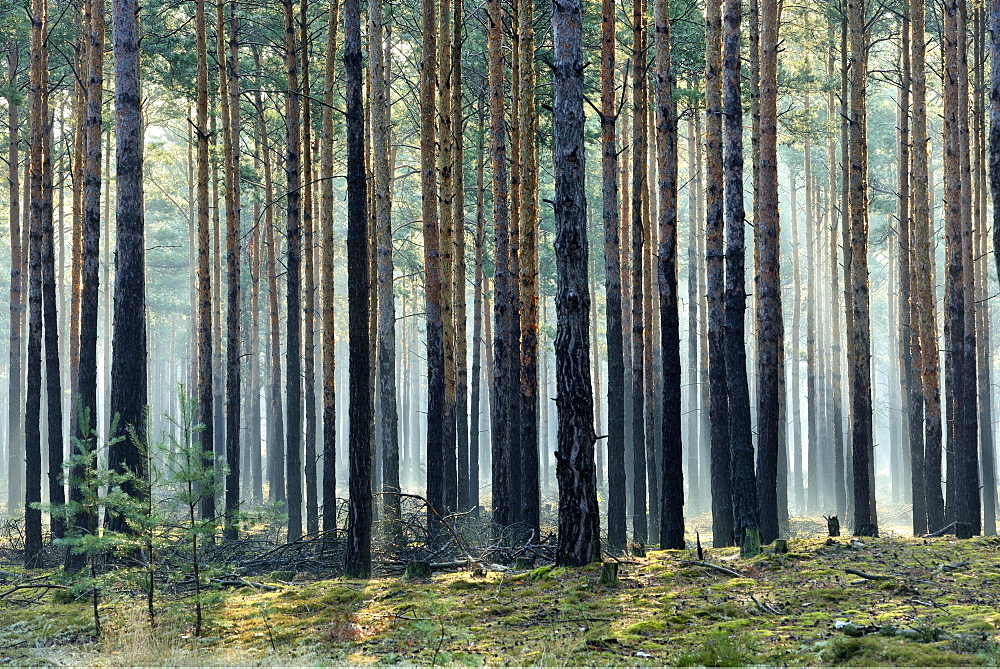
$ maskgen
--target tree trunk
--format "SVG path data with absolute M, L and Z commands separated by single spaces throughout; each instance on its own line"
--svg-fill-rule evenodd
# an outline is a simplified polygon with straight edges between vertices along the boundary
M 912 48 L 911 66 L 913 106 L 912 149 L 912 167 L 911 172 L 914 251 L 914 289 L 916 300 L 915 312 L 918 316 L 919 354 L 918 362 L 923 390 L 925 443 L 924 470 L 923 474 L 926 500 L 927 528 L 933 531 L 944 525 L 944 507 L 941 486 L 942 430 L 936 309 L 933 288 L 929 181 L 925 59 L 926 44 L 924 5 L 916 2 L 911 8 Z M 1000 89 L 998 89 L 998 105 L 1000 105 Z
M 219 21 L 220 63 L 224 63 L 225 76 L 220 78 L 220 98 L 222 102 L 224 130 L 223 134 L 226 178 L 226 258 L 227 276 L 226 413 L 226 455 L 227 469 L 225 487 L 225 539 L 235 541 L 239 534 L 240 481 L 241 381 L 241 323 L 242 311 L 240 282 L 241 278 L 240 118 L 240 91 L 238 62 L 239 30 L 238 20 L 234 12 L 230 17 L 228 45 L 229 57 L 225 58 L 223 22 Z M 220 3 L 218 12 L 221 19 L 223 10 Z
M 42 564 L 42 513 L 36 505 L 41 502 L 42 454 L 41 449 L 41 419 L 43 308 L 43 284 L 41 255 L 43 222 L 45 207 L 43 188 L 46 137 L 48 71 L 45 38 L 47 26 L 47 4 L 42 0 L 32 0 L 31 12 L 29 103 L 30 107 L 29 161 L 30 169 L 29 266 L 28 293 L 29 309 L 25 433 L 25 533 L 24 540 L 26 568 L 39 568 Z
M 750 417 L 750 407 L 744 335 L 745 301 L 745 215 L 743 203 L 742 107 L 740 96 L 740 34 L 741 12 L 739 0 L 726 0 L 724 17 L 723 84 L 725 196 L 726 260 L 725 321 L 725 352 L 726 380 L 729 399 L 729 434 L 734 526 L 737 545 L 743 545 L 744 537 L 759 530 L 758 511 Z
M 706 146 L 707 152 L 706 229 L 706 291 L 708 303 L 709 375 L 711 437 L 711 459 L 713 543 L 716 547 L 732 546 L 735 540 L 730 471 L 730 423 L 725 351 L 724 238 L 723 200 L 722 40 L 721 1 L 712 0 L 706 4 Z
M 679 313 L 679 299 L 677 288 L 677 122 L 673 96 L 674 77 L 672 72 L 670 14 L 669 0 L 657 0 L 654 5 L 655 36 L 654 41 L 656 76 L 656 118 L 659 247 L 658 280 L 660 298 L 661 338 L 660 344 L 663 370 L 661 463 L 662 467 L 662 495 L 659 506 L 659 541 L 661 549 L 684 549 L 684 519 L 683 454 L 681 430 L 681 375 Z
M 452 74 L 451 91 L 451 125 L 454 136 L 454 194 L 452 203 L 454 211 L 453 255 L 454 259 L 453 286 L 453 310 L 455 325 L 456 424 L 457 508 L 460 512 L 469 510 L 469 403 L 466 278 L 465 181 L 464 168 L 464 144 L 465 114 L 462 95 L 462 55 L 464 40 L 465 13 L 463 0 L 453 0 Z
M 285 169 L 286 173 L 287 251 L 286 279 L 287 289 L 286 399 L 287 407 L 286 438 L 286 482 L 289 542 L 302 536 L 302 485 L 301 438 L 302 422 L 301 409 L 302 401 L 301 356 L 301 271 L 302 235 L 300 141 L 300 107 L 298 46 L 293 0 L 283 0 L 285 36 L 284 44 L 287 91 L 285 98 L 286 145 Z
M 848 16 L 851 61 L 850 76 L 849 206 L 851 235 L 851 280 L 853 327 L 850 361 L 851 370 L 852 438 L 854 497 L 854 534 L 862 536 L 877 536 L 878 530 L 875 518 L 874 496 L 870 488 L 869 464 L 873 453 L 871 374 L 871 351 L 869 318 L 867 137 L 866 92 L 868 41 L 865 24 L 865 9 L 861 0 L 848 0 Z
M 582 31 L 582 3 L 578 0 L 553 3 L 554 80 L 554 99 L 553 108 L 557 284 L 557 329 L 556 348 L 559 424 L 557 471 L 559 483 L 559 521 L 556 563 L 565 566 L 585 565 L 600 559 L 599 513 L 594 462 L 593 398 L 591 384 L 589 344 L 589 301 L 585 192 Z
M 110 447 L 109 464 L 116 469 L 136 472 L 140 478 L 145 476 L 144 460 L 137 445 L 125 430 L 132 426 L 139 442 L 146 445 L 147 351 L 145 295 L 145 265 L 141 96 L 139 76 L 139 9 L 137 0 L 122 0 L 113 5 L 113 51 L 115 67 L 116 189 L 116 233 L 114 316 L 112 356 L 110 414 L 118 417 L 118 435 L 125 437 Z M 131 496 L 142 499 L 141 486 L 131 481 L 122 490 Z M 126 531 L 124 516 L 113 516 L 109 523 L 111 530 Z
M 485 120 L 484 103 L 481 97 L 478 103 L 479 125 L 478 129 L 476 218 L 474 257 L 474 309 L 471 398 L 469 433 L 469 480 L 468 507 L 474 510 L 474 515 L 478 516 L 479 499 L 481 426 L 482 404 L 481 387 L 482 377 L 483 331 L 484 319 L 488 321 L 489 317 L 484 304 L 485 281 L 483 263 L 483 249 L 485 238 L 484 174 L 485 170 Z
M 374 205 L 376 221 L 378 305 L 378 344 L 377 360 L 378 370 L 379 428 L 382 452 L 383 491 L 388 493 L 382 501 L 391 536 L 395 537 L 400 519 L 400 498 L 390 493 L 400 491 L 399 474 L 399 450 L 396 379 L 395 374 L 396 315 L 393 288 L 393 256 L 390 188 L 391 178 L 389 159 L 391 124 L 387 94 L 387 71 L 386 56 L 391 52 L 384 46 L 382 5 L 381 0 L 372 0 L 369 4 L 369 35 L 372 77 L 370 83 L 372 94 L 372 155 L 374 170 Z
M 372 471 L 371 432 L 374 426 L 372 389 L 370 382 L 369 300 L 371 278 L 370 273 L 366 187 L 364 124 L 362 65 L 359 0 L 344 0 L 344 56 L 348 153 L 348 290 L 349 312 L 349 450 L 350 460 L 348 525 L 345 573 L 349 578 L 367 578 L 371 575 Z
M 518 264 L 520 296 L 520 449 L 522 492 L 521 521 L 528 530 L 538 535 L 540 531 L 540 501 L 538 464 L 539 458 L 538 323 L 539 280 L 538 245 L 538 151 L 536 145 L 538 118 L 535 103 L 536 96 L 534 13 L 534 0 L 518 0 L 519 110 L 518 114 L 521 166 Z
M 760 509 L 761 543 L 770 543 L 779 536 L 777 491 L 778 485 L 778 445 L 781 426 L 779 422 L 780 386 L 779 370 L 783 370 L 784 330 L 780 278 L 780 233 L 777 158 L 777 63 L 781 6 L 778 0 L 763 0 L 761 6 L 760 145 L 758 191 L 754 196 L 758 203 L 755 233 L 756 276 L 757 348 L 758 401 L 757 410 L 758 449 L 757 454 L 757 490 Z
M 314 205 L 314 181 L 311 102 L 308 0 L 301 0 L 299 21 L 301 61 L 302 110 L 302 171 L 303 273 L 303 317 L 303 358 L 304 366 L 303 383 L 305 431 L 304 452 L 304 477 L 306 520 L 306 532 L 312 536 L 319 531 L 319 516 L 316 445 L 317 439 L 316 394 L 316 283 Z
M 323 404 L 323 483 L 322 496 L 323 532 L 328 533 L 335 531 L 337 526 L 336 470 L 336 368 L 335 364 L 336 336 L 335 327 L 333 209 L 334 205 L 333 184 L 333 158 L 334 136 L 333 106 L 336 81 L 336 61 L 339 0 L 330 0 L 325 68 L 324 104 L 322 122 L 320 226 L 322 230 L 323 248 L 322 334 Z
M 22 338 L 23 316 L 25 309 L 23 289 L 27 249 L 22 248 L 21 214 L 19 172 L 19 130 L 20 126 L 18 96 L 14 93 L 16 84 L 19 59 L 19 45 L 12 41 L 7 46 L 8 84 L 8 178 L 9 218 L 11 252 L 10 281 L 10 321 L 8 384 L 7 509 L 9 515 L 13 515 L 24 495 L 23 483 L 24 433 L 21 413 L 22 409 Z
M 509 192 L 504 112 L 504 85 L 502 55 L 503 21 L 499 0 L 488 0 L 488 15 L 489 90 L 491 139 L 491 171 L 493 175 L 493 215 L 495 235 L 495 290 L 494 307 L 495 329 L 493 340 L 493 377 L 494 411 L 491 415 L 493 504 L 493 523 L 502 528 L 514 523 L 518 510 L 512 503 L 510 492 L 513 486 L 519 484 L 511 479 L 511 444 L 516 426 L 511 425 L 515 412 L 519 351 L 514 317 L 516 288 L 515 279 L 511 272 L 511 254 Z
M 213 355 L 210 250 L 209 205 L 209 144 L 210 136 L 208 116 L 208 69 L 206 13 L 204 0 L 197 0 L 196 5 L 197 96 L 196 104 L 197 164 L 198 294 L 198 422 L 207 427 L 200 434 L 200 451 L 206 455 L 206 466 L 214 467 L 214 432 L 208 427 L 213 425 L 214 406 L 213 401 Z M 204 494 L 201 501 L 201 515 L 203 520 L 215 518 L 215 499 L 213 494 Z
M 632 398 L 633 514 L 633 541 L 641 545 L 647 543 L 647 461 L 645 449 L 645 339 L 644 334 L 643 281 L 646 258 L 643 202 L 647 188 L 647 98 L 646 73 L 648 57 L 646 46 L 646 19 L 645 3 L 640 0 L 633 0 L 632 26 L 633 32 L 633 52 L 635 56 L 635 73 L 633 77 L 632 120 L 631 259 L 632 280 L 631 284 L 632 384 Z

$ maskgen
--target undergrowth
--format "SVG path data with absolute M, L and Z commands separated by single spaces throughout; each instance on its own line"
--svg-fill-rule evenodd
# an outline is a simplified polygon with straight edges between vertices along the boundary
M 217 587 L 207 599 L 203 636 L 194 635 L 190 597 L 160 595 L 156 627 L 151 629 L 140 598 L 130 597 L 126 578 L 120 585 L 122 596 L 107 598 L 103 612 L 108 622 L 102 638 L 94 638 L 87 603 L 55 590 L 31 603 L 0 600 L 0 663 L 130 665 L 442 664 L 743 666 L 748 665 L 995 665 L 999 657 L 997 631 L 1000 615 L 1000 547 L 996 539 L 862 539 L 790 539 L 788 554 L 766 553 L 746 561 L 732 549 L 708 549 L 705 560 L 742 574 L 739 578 L 694 563 L 693 551 L 650 551 L 646 558 L 628 558 L 621 562 L 618 585 L 601 585 L 599 565 L 578 569 L 542 567 L 524 571 L 480 574 L 464 571 L 436 574 L 430 579 L 378 578 L 370 581 L 316 580 L 309 574 L 276 573 L 241 587 Z M 845 572 L 846 567 L 886 579 L 866 579 Z

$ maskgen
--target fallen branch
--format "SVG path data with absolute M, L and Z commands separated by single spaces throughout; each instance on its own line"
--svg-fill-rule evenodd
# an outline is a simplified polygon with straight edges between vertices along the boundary
M 762 612 L 773 615 L 780 615 L 781 611 L 772 606 L 761 602 L 751 593 L 750 596 L 752 600 Z
M 726 567 L 703 561 L 686 561 L 683 563 L 693 566 L 697 566 L 715 570 L 737 578 L 748 578 L 746 576 Z
M 1 599 L 17 591 L 29 589 L 68 589 L 68 586 L 64 585 L 45 583 L 40 583 L 38 584 L 23 584 L 15 586 L 1 593 L 0 594 L 0 599 Z
M 923 535 L 922 534 L 922 538 L 927 538 L 940 537 L 946 534 L 955 527 L 956 523 L 953 522 L 934 532 Z
M 894 578 L 887 575 L 870 574 L 853 568 L 845 568 L 845 572 L 849 574 L 855 575 L 867 580 L 879 581 Z

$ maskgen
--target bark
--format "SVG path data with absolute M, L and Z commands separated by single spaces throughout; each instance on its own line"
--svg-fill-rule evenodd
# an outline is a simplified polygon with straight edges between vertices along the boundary
M 912 54 L 911 63 L 913 116 L 911 149 L 912 165 L 911 173 L 914 251 L 914 293 L 916 300 L 915 312 L 918 316 L 919 356 L 918 362 L 923 390 L 924 418 L 924 480 L 928 528 L 940 528 L 944 523 L 944 508 L 941 484 L 942 433 L 936 307 L 933 291 L 929 181 L 925 59 L 925 12 L 921 2 L 911 6 Z
M 115 66 L 116 187 L 116 235 L 114 313 L 112 347 L 110 414 L 118 417 L 118 434 L 126 438 L 110 446 L 109 465 L 120 470 L 130 470 L 143 479 L 146 474 L 140 449 L 127 431 L 131 426 L 139 443 L 146 444 L 147 358 L 145 291 L 145 266 L 141 94 L 139 75 L 139 9 L 137 0 L 120 0 L 113 5 L 113 51 Z M 123 492 L 142 500 L 141 486 L 132 481 L 123 486 Z M 106 520 L 112 530 L 126 531 L 124 516 L 114 516 Z
M 333 532 L 337 526 L 336 467 L 336 371 L 335 363 L 336 337 L 335 325 L 333 210 L 334 203 L 333 186 L 333 162 L 334 134 L 333 107 L 336 82 L 336 61 L 339 0 L 330 0 L 327 39 L 327 51 L 325 55 L 325 81 L 322 123 L 320 224 L 323 243 L 322 339 L 323 391 L 323 481 L 322 496 L 323 532 Z
M 238 64 L 239 30 L 238 20 L 234 13 L 229 17 L 228 58 L 225 58 L 225 35 L 220 22 L 220 62 L 225 63 L 225 76 L 220 78 L 220 98 L 223 102 L 224 144 L 226 179 L 226 259 L 228 288 L 227 294 L 226 395 L 226 455 L 227 469 L 225 485 L 225 539 L 233 541 L 239 537 L 240 484 L 241 380 L 240 358 L 241 354 L 241 236 L 240 221 L 241 209 L 240 186 L 240 89 Z M 221 16 L 221 3 L 218 10 Z
M 556 564 L 566 566 L 584 565 L 600 559 L 600 537 L 594 454 L 593 400 L 591 384 L 589 342 L 589 292 L 587 274 L 587 253 L 584 144 L 582 24 L 582 3 L 578 0 L 563 0 L 553 3 L 554 81 L 554 101 L 553 106 L 557 284 L 557 327 L 556 348 L 559 425 L 557 459 L 557 474 L 559 482 L 559 522 Z
M 283 0 L 285 37 L 284 43 L 287 92 L 285 98 L 286 145 L 285 168 L 286 173 L 287 251 L 286 279 L 287 291 L 286 396 L 287 414 L 285 443 L 288 525 L 288 541 L 294 540 L 302 536 L 302 463 L 301 459 L 302 401 L 301 358 L 300 350 L 302 333 L 301 314 L 301 270 L 302 238 L 300 139 L 301 122 L 300 117 L 301 106 L 299 84 L 299 50 L 293 0 Z
M 514 277 L 511 272 L 511 256 L 509 192 L 504 114 L 504 80 L 502 62 L 502 38 L 503 20 L 499 0 L 488 0 L 489 91 L 491 142 L 491 171 L 493 175 L 493 214 L 495 241 L 495 291 L 494 306 L 495 330 L 493 338 L 493 411 L 491 415 L 491 463 L 493 487 L 493 522 L 502 528 L 515 522 L 517 510 L 513 505 L 509 492 L 515 484 L 511 477 L 511 445 L 514 428 L 511 424 L 515 411 L 518 364 L 518 343 L 514 329 L 515 291 Z
M 8 86 L 8 186 L 11 257 L 10 274 L 10 321 L 8 383 L 8 421 L 7 468 L 8 514 L 13 515 L 24 494 L 23 484 L 24 432 L 21 413 L 22 409 L 22 332 L 25 309 L 23 289 L 27 249 L 22 248 L 21 210 L 19 174 L 19 130 L 20 126 L 18 98 L 14 93 L 16 83 L 19 58 L 19 48 L 17 43 L 12 41 L 7 46 Z
M 538 307 L 539 295 L 538 230 L 539 226 L 538 203 L 538 151 L 536 145 L 538 118 L 535 103 L 536 78 L 534 65 L 535 47 L 533 0 L 518 0 L 519 111 L 518 115 L 521 167 L 518 263 L 520 298 L 520 446 L 522 493 L 521 521 L 528 531 L 539 533 L 539 418 L 540 406 L 538 386 Z
M 850 81 L 849 204 L 851 235 L 851 281 L 853 324 L 850 361 L 851 373 L 853 479 L 854 485 L 854 534 L 864 536 L 877 536 L 878 530 L 875 514 L 874 495 L 870 487 L 869 464 L 873 455 L 871 372 L 871 349 L 869 319 L 868 236 L 867 122 L 866 94 L 868 39 L 865 24 L 865 9 L 861 0 L 848 0 L 848 17 L 850 41 Z
M 837 230 L 842 206 L 837 199 L 838 194 L 835 143 L 834 137 L 830 135 L 827 145 L 827 161 L 829 172 L 830 227 L 829 250 L 831 312 L 832 316 L 831 367 L 833 440 L 835 510 L 839 516 L 846 517 L 847 494 L 845 484 L 845 466 L 843 424 L 842 377 L 842 361 L 843 355 L 841 318 L 842 314 L 840 300 L 838 246 Z M 830 47 L 826 74 L 832 79 L 834 75 L 836 56 L 835 48 L 834 27 L 832 21 L 828 28 Z M 836 117 L 835 92 L 831 89 L 828 93 L 828 118 Z
M 28 290 L 29 314 L 27 354 L 27 374 L 25 424 L 25 494 L 24 503 L 25 525 L 24 543 L 25 567 L 38 568 L 42 563 L 42 511 L 35 506 L 41 502 L 41 481 L 42 473 L 40 420 L 41 416 L 43 310 L 41 253 L 43 220 L 45 209 L 43 190 L 43 168 L 46 128 L 47 59 L 44 44 L 47 22 L 47 5 L 41 0 L 32 0 L 31 11 L 29 102 L 30 109 L 29 160 L 30 213 L 29 218 L 29 267 Z
M 489 316 L 484 306 L 484 288 L 483 247 L 485 239 L 484 173 L 485 169 L 485 118 L 484 103 L 481 97 L 478 105 L 479 127 L 479 138 L 477 155 L 476 202 L 476 225 L 474 255 L 474 315 L 472 361 L 471 397 L 469 434 L 469 481 L 468 506 L 478 516 L 479 499 L 481 424 L 482 409 L 481 386 L 482 377 L 483 333 L 484 319 L 488 320 Z
M 436 104 L 435 82 L 437 74 L 437 9 L 435 0 L 423 0 L 422 53 L 420 76 L 420 129 L 421 185 L 426 303 L 427 372 L 428 376 L 427 433 L 427 495 L 431 506 L 438 511 L 444 508 L 444 456 L 446 429 L 445 407 L 446 403 L 445 354 L 442 287 L 443 282 L 435 152 L 436 140 L 435 118 Z
M 366 186 L 365 153 L 362 62 L 359 0 L 344 0 L 344 55 L 348 157 L 348 241 L 349 361 L 349 451 L 350 459 L 348 525 L 345 573 L 349 578 L 368 578 L 371 573 L 372 488 L 371 483 L 372 442 L 371 435 L 374 424 L 370 358 L 371 347 L 369 339 L 370 275 Z
M 615 35 L 615 6 L 613 0 L 603 0 L 601 19 L 601 113 L 602 169 L 602 201 L 604 232 L 606 342 L 608 365 L 608 444 L 608 540 L 612 549 L 622 550 L 626 543 L 626 477 L 625 454 L 625 375 L 623 345 L 622 304 L 622 279 L 618 177 L 618 154 L 616 142 Z
M 393 289 L 393 256 L 390 187 L 391 177 L 389 159 L 391 124 L 387 94 L 387 68 L 386 57 L 389 51 L 384 45 L 382 0 L 372 0 L 369 4 L 369 34 L 372 78 L 370 84 L 372 92 L 372 155 L 374 171 L 373 187 L 377 245 L 378 323 L 377 360 L 378 370 L 379 428 L 382 452 L 383 491 L 389 493 L 400 491 L 399 472 L 399 448 L 395 362 L 396 357 L 395 304 Z M 400 520 L 400 497 L 388 493 L 382 501 L 390 528 L 396 528 Z
M 911 324 L 911 277 L 913 273 L 910 259 L 914 257 L 911 240 L 910 194 L 910 89 L 911 85 L 910 20 L 908 7 L 903 13 L 901 42 L 902 82 L 900 97 L 898 180 L 899 202 L 898 217 L 899 253 L 899 295 L 898 310 L 900 321 L 898 349 L 903 417 L 906 440 L 904 455 L 909 454 L 911 474 L 912 525 L 914 536 L 921 536 L 929 531 L 926 524 L 926 504 L 922 475 L 912 476 L 923 471 L 923 441 L 921 433 L 922 422 L 915 421 L 913 389 L 915 382 L 911 353 L 917 333 Z
M 750 403 L 746 365 L 744 333 L 745 301 L 745 215 L 743 204 L 742 107 L 740 97 L 740 0 L 726 0 L 723 35 L 723 69 L 724 167 L 726 250 L 725 330 L 725 351 L 726 381 L 729 398 L 729 431 L 733 516 L 736 542 L 742 546 L 745 534 L 759 527 L 757 497 L 750 418 Z
M 761 6 L 760 103 L 760 142 L 758 190 L 755 195 L 757 214 L 754 242 L 756 258 L 755 302 L 757 319 L 757 426 L 758 434 L 757 459 L 757 489 L 760 512 L 761 543 L 770 543 L 779 536 L 777 490 L 778 486 L 780 377 L 782 366 L 784 330 L 780 277 L 780 232 L 777 157 L 777 62 L 781 6 L 778 0 L 763 0 Z
M 724 253 L 722 111 L 722 30 L 721 3 L 713 0 L 706 5 L 706 147 L 707 151 L 706 226 L 706 291 L 708 303 L 709 377 L 711 435 L 711 460 L 713 543 L 716 547 L 731 546 L 735 540 L 730 473 L 730 442 L 729 395 L 727 384 L 725 345 Z
M 317 438 L 316 393 L 316 357 L 315 353 L 316 333 L 316 289 L 314 203 L 314 181 L 311 100 L 308 1 L 302 0 L 300 7 L 300 33 L 302 108 L 302 168 L 303 276 L 303 357 L 304 367 L 303 382 L 305 431 L 304 452 L 304 476 L 306 519 L 306 532 L 313 536 L 319 529 L 317 462 L 316 446 Z
M 214 420 L 212 315 L 209 210 L 209 146 L 210 136 L 208 116 L 208 70 L 206 12 L 204 0 L 197 0 L 196 5 L 197 96 L 196 104 L 197 164 L 198 294 L 198 422 L 207 427 L 200 434 L 200 449 L 205 456 L 206 466 L 214 466 L 214 432 L 207 426 L 212 426 Z M 201 515 L 203 520 L 215 518 L 215 497 L 207 494 L 201 498 Z
M 641 545 L 647 543 L 647 463 L 645 448 L 645 375 L 646 371 L 644 326 L 643 283 L 646 259 L 643 203 L 648 186 L 647 181 L 647 78 L 646 19 L 645 4 L 642 0 L 634 0 L 632 18 L 633 39 L 632 43 L 636 69 L 633 79 L 632 122 L 631 257 L 632 280 L 631 284 L 632 384 L 632 406 L 633 508 L 633 541 Z
M 688 211 L 689 239 L 687 256 L 688 312 L 688 368 L 687 439 L 688 507 L 693 515 L 698 515 L 702 510 L 702 489 L 701 470 L 699 465 L 700 443 L 699 427 L 701 415 L 699 380 L 699 314 L 701 310 L 698 240 L 701 234 L 698 212 L 700 194 L 698 186 L 699 171 L 697 165 L 697 140 L 695 136 L 694 119 L 698 117 L 698 111 L 696 106 L 687 125 L 687 167 L 689 180 L 688 191 Z
M 464 123 L 465 115 L 462 96 L 462 54 L 464 39 L 465 12 L 463 0 L 453 0 L 452 74 L 451 95 L 452 131 L 454 135 L 454 194 L 452 203 L 454 211 L 453 255 L 454 259 L 453 288 L 453 310 L 455 325 L 456 424 L 457 508 L 461 512 L 469 509 L 469 404 L 466 275 L 465 187 L 464 168 Z
M 662 405 L 663 409 L 661 454 L 662 472 L 662 493 L 659 506 L 659 541 L 661 549 L 684 549 L 684 519 L 683 454 L 681 428 L 681 374 L 678 289 L 677 284 L 677 121 L 673 95 L 670 13 L 669 0 L 657 0 L 654 5 L 655 36 L 654 41 L 656 76 L 656 118 L 659 247 L 658 282 L 660 299 L 661 347 L 663 374 Z

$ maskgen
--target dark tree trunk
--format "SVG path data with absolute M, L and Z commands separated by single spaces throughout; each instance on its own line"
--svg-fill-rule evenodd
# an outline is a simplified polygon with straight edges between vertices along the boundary
M 370 270 L 366 181 L 362 65 L 359 0 L 344 0 L 344 54 L 348 156 L 348 285 L 349 319 L 349 452 L 350 459 L 348 528 L 345 573 L 350 578 L 368 578 L 371 573 L 372 475 L 371 435 L 374 423 L 372 389 L 370 383 Z
M 873 453 L 871 374 L 869 311 L 867 137 L 866 91 L 868 42 L 865 24 L 865 9 L 862 0 L 848 0 L 848 19 L 851 61 L 850 74 L 850 128 L 848 181 L 851 242 L 851 279 L 853 334 L 849 359 L 851 363 L 852 435 L 852 456 L 854 492 L 854 534 L 862 536 L 877 536 L 878 530 L 875 518 L 874 496 L 871 492 L 869 467 Z
M 725 346 L 724 252 L 722 110 L 722 32 L 720 3 L 713 0 L 706 7 L 706 145 L 707 152 L 706 227 L 706 290 L 708 302 L 709 377 L 711 437 L 711 476 L 713 531 L 713 543 L 716 547 L 731 546 L 735 541 L 730 460 L 729 395 L 727 385 Z
M 484 202 L 485 152 L 485 115 L 483 98 L 480 98 L 478 105 L 478 137 L 476 195 L 476 218 L 474 260 L 474 316 L 472 358 L 471 401 L 469 431 L 469 481 L 468 506 L 478 518 L 480 469 L 480 447 L 481 439 L 480 430 L 482 410 L 482 358 L 484 345 L 483 336 L 484 320 L 489 318 L 484 302 L 485 283 L 483 263 L 483 247 L 485 240 L 485 206 Z
M 625 453 L 625 377 L 623 349 L 620 224 L 618 197 L 618 156 L 616 144 L 615 127 L 617 120 L 615 86 L 615 6 L 613 0 L 602 0 L 601 130 L 602 138 L 602 199 L 605 246 L 604 250 L 605 262 L 606 324 L 608 367 L 608 540 L 612 549 L 622 550 L 626 543 L 626 476 Z
M 683 454 L 681 428 L 681 374 L 678 289 L 677 283 L 677 121 L 673 95 L 674 80 L 672 71 L 670 13 L 669 0 L 657 0 L 654 5 L 655 36 L 654 40 L 656 83 L 656 120 L 659 242 L 658 279 L 660 301 L 661 337 L 660 347 L 663 371 L 662 406 L 662 441 L 660 459 L 662 464 L 661 495 L 659 502 L 659 541 L 661 549 L 684 549 L 684 519 Z
M 301 269 L 302 237 L 300 138 L 301 121 L 300 114 L 298 45 L 293 0 L 283 0 L 285 36 L 285 64 L 288 90 L 285 97 L 286 155 L 285 161 L 287 201 L 287 268 L 286 273 L 287 295 L 286 396 L 287 411 L 286 432 L 286 483 L 288 522 L 288 541 L 294 540 L 302 536 L 302 477 L 301 434 L 302 427 L 301 328 Z
M 121 0 L 113 4 L 113 51 L 115 66 L 116 192 L 116 235 L 114 313 L 112 345 L 110 413 L 118 418 L 118 435 L 125 438 L 110 447 L 109 466 L 145 477 L 144 461 L 140 449 L 128 432 L 131 427 L 141 444 L 146 445 L 147 353 L 145 294 L 145 265 L 141 94 L 139 78 L 139 9 L 137 0 Z M 110 528 L 119 532 L 127 529 L 124 516 L 116 515 L 109 519 Z M 131 496 L 141 498 L 141 486 L 129 481 L 122 489 Z
M 226 460 L 228 468 L 225 485 L 225 539 L 237 540 L 239 532 L 240 487 L 241 377 L 241 320 L 243 313 L 240 282 L 241 272 L 241 231 L 240 221 L 241 209 L 240 186 L 240 89 L 238 64 L 239 26 L 237 16 L 230 15 L 229 58 L 226 62 L 225 90 L 220 90 L 220 97 L 224 99 L 228 96 L 228 104 L 223 107 L 229 114 L 226 142 L 228 144 L 226 166 L 228 174 L 226 212 L 227 229 L 226 258 L 228 288 L 227 295 L 226 396 Z M 220 42 L 224 39 L 220 34 Z
M 494 411 L 491 415 L 491 430 L 493 522 L 502 528 L 516 521 L 517 510 L 509 493 L 517 483 L 511 477 L 511 446 L 516 426 L 511 424 L 516 414 L 515 410 L 518 367 L 518 343 L 515 328 L 515 280 L 511 270 L 511 244 L 506 132 L 504 116 L 504 80 L 502 60 L 503 20 L 499 0 L 488 0 L 489 91 L 491 139 L 491 171 L 493 175 L 493 216 L 495 236 L 494 317 L 496 326 L 493 339 L 493 387 Z
M 758 511 L 750 417 L 750 403 L 746 365 L 744 333 L 745 301 L 745 214 L 743 204 L 742 107 L 740 96 L 740 34 L 741 12 L 739 0 L 726 0 L 724 17 L 723 88 L 726 252 L 725 331 L 725 352 L 726 380 L 729 398 L 729 436 L 734 526 L 737 543 L 741 544 L 749 531 L 758 531 Z
M 585 565 L 600 559 L 600 539 L 594 451 L 595 442 L 589 344 L 589 314 L 590 298 L 588 281 L 585 186 L 583 93 L 582 6 L 580 0 L 553 2 L 554 74 L 554 149 L 557 285 L 557 335 L 555 344 L 557 367 L 557 404 L 559 415 L 557 474 L 559 485 L 559 507 L 557 564 L 567 566 Z
M 207 427 L 200 434 L 200 450 L 205 454 L 206 466 L 214 467 L 214 432 L 209 428 L 214 421 L 212 312 L 210 252 L 209 167 L 208 70 L 206 12 L 204 0 L 197 0 L 196 5 L 197 97 L 196 106 L 197 158 L 197 189 L 198 269 L 197 273 L 198 295 L 198 390 L 198 422 Z M 201 514 L 203 521 L 215 518 L 215 498 L 213 494 L 205 494 L 201 502 Z
M 778 482 L 779 438 L 780 431 L 779 414 L 784 332 L 780 277 L 780 235 L 777 152 L 777 68 L 781 3 L 777 0 L 763 0 L 761 7 L 760 149 L 758 187 L 755 197 L 757 214 L 755 233 L 756 276 L 757 356 L 758 393 L 757 418 L 758 441 L 757 452 L 757 491 L 760 510 L 761 543 L 770 543 L 779 536 Z

